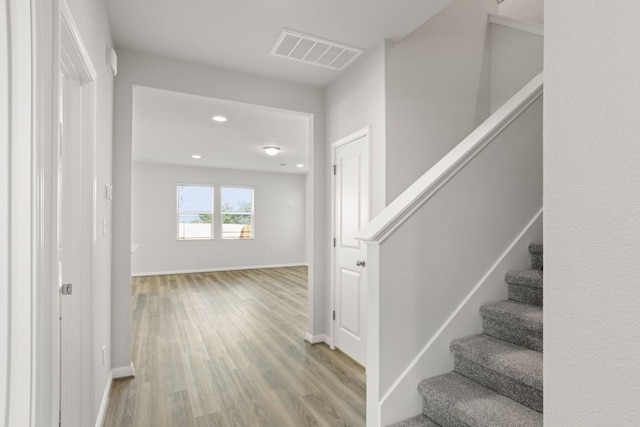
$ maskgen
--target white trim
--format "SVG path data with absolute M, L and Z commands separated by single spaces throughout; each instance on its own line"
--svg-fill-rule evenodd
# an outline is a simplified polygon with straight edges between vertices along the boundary
M 7 237 L 10 229 L 9 203 L 10 187 L 9 170 L 10 172 L 9 149 L 10 97 L 9 93 L 10 77 L 9 52 L 10 48 L 7 27 L 8 29 L 7 2 L 4 0 L 0 6 L 0 32 L 0 234 Z M 9 272 L 10 254 L 8 241 L 3 238 L 0 242 L 0 424 L 4 423 L 6 419 L 7 407 L 9 363 L 8 353 L 9 345 L 9 284 L 10 276 Z
M 167 275 L 182 274 L 201 273 L 227 271 L 247 270 L 262 269 L 282 268 L 291 267 L 309 266 L 307 263 L 291 263 L 289 264 L 276 264 L 268 265 L 248 266 L 226 267 L 212 268 L 198 269 L 176 270 L 149 272 L 144 272 L 132 274 L 132 277 L 139 277 L 150 276 Z
M 311 344 L 325 343 L 330 346 L 330 338 L 328 335 L 324 334 L 316 335 L 311 335 L 308 331 L 305 336 L 305 341 L 309 342 Z
M 110 372 L 106 382 L 104 391 L 96 421 L 95 426 L 98 427 L 103 427 L 104 421 L 108 407 L 111 387 L 113 378 L 113 372 L 114 371 Z
M 135 377 L 135 370 L 133 364 L 133 362 L 131 362 L 130 366 L 113 368 L 111 372 L 111 378 L 114 379 L 131 378 Z
M 543 87 L 543 73 L 539 73 L 516 94 L 454 148 L 391 203 L 377 216 L 359 232 L 356 238 L 361 239 L 368 243 L 374 242 L 381 243 L 398 227 L 412 215 L 415 211 L 432 197 L 447 182 L 470 161 L 514 120 L 524 112 L 530 104 L 542 95 Z
M 33 424 L 38 425 L 50 425 L 57 422 L 59 415 L 60 380 L 59 375 L 58 286 L 56 273 L 57 265 L 53 258 L 57 256 L 56 239 L 56 231 L 52 226 L 55 222 L 55 202 L 54 197 L 56 185 L 52 177 L 56 167 L 53 154 L 55 150 L 57 138 L 57 103 L 53 101 L 57 95 L 56 75 L 53 71 L 58 59 L 58 42 L 57 3 L 46 0 L 36 0 L 32 2 L 36 16 L 32 20 L 35 42 L 35 107 L 34 111 L 35 161 L 35 211 L 34 224 L 37 236 L 35 252 L 38 289 L 35 301 L 37 308 L 35 314 L 36 329 L 35 350 L 37 354 L 35 370 L 36 376 L 34 397 L 36 401 Z
M 333 240 L 336 236 L 335 223 L 335 194 L 336 176 L 331 169 L 330 174 L 330 184 L 331 188 L 330 201 L 330 237 L 331 241 L 330 246 L 331 253 L 330 260 L 330 308 L 328 314 L 328 318 L 330 322 L 329 344 L 331 349 L 335 349 L 335 341 L 336 337 L 335 330 L 335 322 L 333 318 L 333 313 L 336 309 L 335 275 L 336 255 L 335 247 L 333 245 Z M 369 154 L 369 175 L 371 174 L 371 159 L 370 155 L 371 151 L 371 126 L 368 126 L 339 139 L 331 144 L 331 168 L 335 168 L 335 154 L 338 147 L 345 145 L 362 137 L 367 137 L 367 141 Z M 369 193 L 368 202 L 371 203 L 371 186 L 369 186 Z M 372 208 L 369 205 L 369 216 Z M 368 180 L 371 182 L 371 175 Z
M 493 14 L 489 14 L 488 22 L 517 30 L 540 36 L 544 36 L 544 26 L 540 24 L 516 19 L 502 15 Z
M 417 382 L 421 379 L 413 378 L 417 373 L 412 371 L 420 364 L 427 365 L 432 370 L 431 375 L 441 374 L 452 369 L 452 357 L 448 351 L 449 341 L 455 338 L 480 332 L 473 329 L 481 326 L 475 319 L 479 317 L 478 312 L 479 304 L 496 299 L 506 298 L 506 287 L 503 279 L 505 270 L 514 269 L 514 258 L 524 258 L 528 263 L 528 244 L 542 236 L 542 220 L 543 210 L 540 209 L 508 246 L 500 256 L 451 314 L 406 368 L 383 395 L 379 403 L 380 412 L 385 414 L 386 419 L 382 419 L 382 423 L 394 422 L 412 415 L 420 408 L 418 401 L 417 408 L 411 408 L 412 403 L 406 395 L 408 389 L 413 396 Z M 393 414 L 389 414 L 387 409 L 383 411 L 383 406 L 387 401 L 402 385 L 403 390 L 396 396 L 390 410 L 400 412 L 399 419 L 394 421 Z M 403 402 L 404 408 L 398 408 L 398 402 Z M 407 379 L 411 380 L 411 384 L 403 383 Z M 475 324 L 469 325 L 468 318 Z M 443 351 L 445 359 L 442 364 L 443 356 Z
M 7 269 L 2 272 L 7 275 L 6 289 L 3 293 L 7 307 L 5 322 L 6 328 L 6 357 L 3 361 L 6 377 L 1 387 L 6 387 L 3 418 L 0 422 L 12 426 L 34 426 L 37 405 L 36 396 L 36 377 L 39 373 L 36 356 L 37 294 L 37 265 L 36 237 L 35 192 L 36 175 L 35 164 L 35 144 L 34 131 L 36 126 L 35 115 L 35 66 L 34 37 L 36 28 L 33 21 L 34 13 L 32 1 L 10 0 L 2 4 L 9 24 L 1 29 L 7 34 L 7 60 L 8 115 L 7 174 L 7 216 L 5 222 L 8 226 L 6 238 L 2 244 L 6 244 Z

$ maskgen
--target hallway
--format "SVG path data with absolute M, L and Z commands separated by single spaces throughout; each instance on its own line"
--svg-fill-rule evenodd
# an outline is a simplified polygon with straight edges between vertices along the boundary
M 307 318 L 307 267 L 284 268 L 144 277 L 134 278 L 132 284 L 132 356 L 137 377 L 113 382 L 105 426 L 247 426 L 251 425 L 280 426 L 334 425 L 363 426 L 365 409 L 365 370 L 338 351 L 331 351 L 323 344 L 312 346 L 303 341 Z

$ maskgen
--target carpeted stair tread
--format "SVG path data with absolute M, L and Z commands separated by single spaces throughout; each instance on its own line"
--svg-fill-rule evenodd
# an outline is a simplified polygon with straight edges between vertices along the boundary
M 543 350 L 542 336 L 543 330 L 543 314 L 542 307 L 508 300 L 489 303 L 481 305 L 480 310 L 483 320 L 483 333 L 502 340 L 534 350 L 539 351 Z
M 543 360 L 542 353 L 509 343 L 484 334 L 453 340 L 449 349 L 454 353 L 455 365 L 454 371 L 459 373 L 532 409 L 542 413 L 543 403 L 542 395 L 543 383 Z
M 452 372 L 421 381 L 418 388 L 424 399 L 423 414 L 430 419 L 443 426 L 452 427 L 466 427 L 470 426 L 483 427 L 525 427 L 542 426 L 543 420 L 542 414 L 524 406 L 469 379 L 454 372 Z
M 387 426 L 389 427 L 441 427 L 440 425 L 432 421 L 428 418 L 422 414 L 415 416 L 406 420 Z
M 543 275 L 542 271 L 535 269 L 529 269 L 523 270 L 509 271 L 505 276 L 505 281 L 510 285 L 517 285 L 533 287 L 538 288 L 542 288 L 543 284 Z
M 505 276 L 505 280 L 508 284 L 508 296 L 510 300 L 538 306 L 543 306 L 543 271 L 536 269 L 530 269 L 528 270 L 509 271 Z

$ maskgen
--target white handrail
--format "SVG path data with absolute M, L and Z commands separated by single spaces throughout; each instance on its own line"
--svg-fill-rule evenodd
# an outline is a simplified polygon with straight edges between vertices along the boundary
M 543 93 L 543 72 L 535 77 L 501 107 L 479 126 L 430 169 L 418 179 L 392 202 L 357 234 L 356 238 L 369 243 L 381 243 L 400 225 L 405 221 L 422 205 L 437 192 L 439 188 L 448 181 L 498 135 L 533 102 Z

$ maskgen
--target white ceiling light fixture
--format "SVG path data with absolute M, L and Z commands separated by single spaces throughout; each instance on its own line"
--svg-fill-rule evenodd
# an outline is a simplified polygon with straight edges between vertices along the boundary
M 298 168 L 302 168 L 305 166 L 302 164 L 296 164 L 296 167 Z
M 195 154 L 191 156 L 193 157 L 191 158 L 196 159 L 201 159 L 201 155 Z
M 275 156 L 280 151 L 280 147 L 274 146 L 266 146 L 261 148 L 266 152 L 266 154 L 270 156 Z
M 365 50 L 354 47 L 289 30 L 285 28 L 276 41 L 270 53 L 270 55 L 293 60 L 336 70 L 341 71 L 358 58 Z
M 213 121 L 221 123 L 227 121 L 227 118 L 223 116 L 217 115 L 215 116 L 213 116 L 212 119 Z

